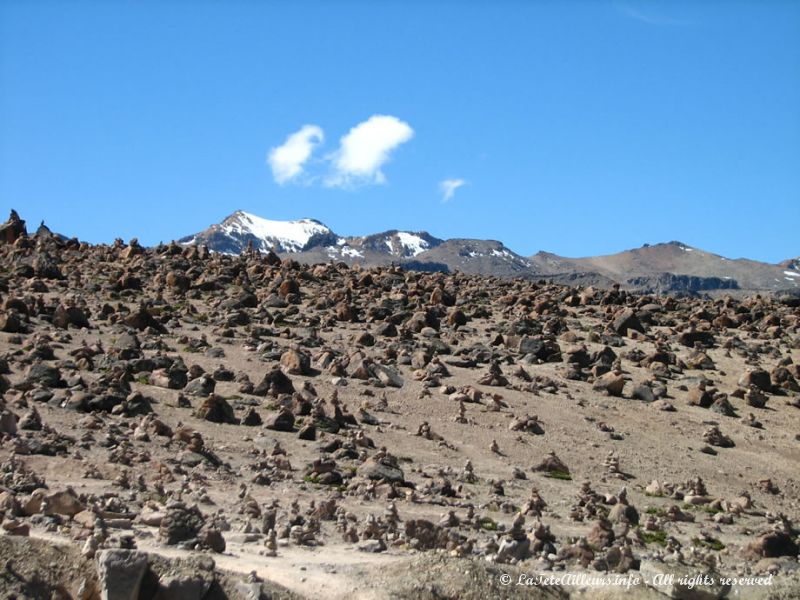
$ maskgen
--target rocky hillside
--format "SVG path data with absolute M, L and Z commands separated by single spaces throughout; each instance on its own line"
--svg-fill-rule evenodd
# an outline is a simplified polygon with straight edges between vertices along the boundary
M 353 268 L 340 261 L 311 265 L 252 252 L 234 256 L 176 242 L 146 249 L 133 240 L 93 246 L 40 231 L 30 236 L 16 214 L 0 230 L 0 597 L 99 600 L 322 598 L 337 600 L 412 600 L 694 598 L 796 599 L 799 591 L 800 299 L 765 294 L 716 299 L 679 298 L 471 274 L 409 271 L 393 266 Z M 501 575 L 554 577 L 560 574 L 640 578 L 634 589 L 563 584 L 546 587 L 506 586 Z M 496 242 L 461 242 L 469 259 L 515 263 Z M 303 246 L 328 233 L 306 221 L 273 239 Z M 692 584 L 663 584 L 668 575 L 696 577 Z

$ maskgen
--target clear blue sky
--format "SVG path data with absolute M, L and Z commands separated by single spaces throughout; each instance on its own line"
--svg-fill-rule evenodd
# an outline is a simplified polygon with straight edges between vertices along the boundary
M 239 208 L 273 219 L 318 218 L 342 235 L 367 234 L 391 228 L 426 230 L 440 237 L 498 238 L 523 256 L 543 249 L 567 256 L 594 255 L 674 239 L 731 257 L 745 256 L 774 262 L 800 253 L 800 1 L 755 1 L 411 2 L 407 1 L 355 2 L 104 2 L 0 1 L 0 211 L 15 207 L 34 229 L 42 218 L 56 231 L 98 243 L 135 236 L 148 245 L 196 232 Z M 303 125 L 314 125 L 309 159 L 279 184 L 267 156 Z M 340 139 L 375 115 L 396 117 L 393 125 L 353 140 L 352 157 Z M 443 202 L 442 180 L 465 181 Z

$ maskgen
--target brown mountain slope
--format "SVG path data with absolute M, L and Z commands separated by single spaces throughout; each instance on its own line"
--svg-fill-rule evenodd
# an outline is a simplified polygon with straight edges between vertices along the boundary
M 636 287 L 659 287 L 659 282 L 676 286 L 675 276 L 701 279 L 707 290 L 712 286 L 725 289 L 727 281 L 734 288 L 749 290 L 769 290 L 790 289 L 800 287 L 800 271 L 788 266 L 775 265 L 747 259 L 731 259 L 677 242 L 655 244 L 610 255 L 580 258 L 568 258 L 541 252 L 529 258 L 534 270 L 549 274 L 583 272 L 595 272 L 610 278 L 624 285 L 632 285 Z

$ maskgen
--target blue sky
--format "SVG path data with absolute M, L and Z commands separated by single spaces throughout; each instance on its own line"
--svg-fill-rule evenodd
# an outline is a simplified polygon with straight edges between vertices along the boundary
M 800 3 L 789 1 L 705 1 L 379 2 L 59 2 L 3 0 L 0 4 L 0 211 L 15 207 L 33 228 L 43 219 L 55 230 L 97 243 L 136 236 L 148 245 L 196 232 L 239 208 L 271 219 L 317 218 L 342 235 L 368 234 L 391 228 L 426 230 L 437 236 L 499 239 L 524 256 L 542 249 L 571 257 L 606 253 L 672 239 L 732 257 L 745 256 L 773 262 L 800 254 Z

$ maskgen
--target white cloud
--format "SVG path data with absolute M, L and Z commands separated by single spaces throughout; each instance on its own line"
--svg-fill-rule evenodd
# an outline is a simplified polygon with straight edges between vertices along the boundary
M 393 150 L 413 137 L 414 131 L 408 124 L 393 116 L 385 115 L 374 115 L 368 119 L 354 126 L 340 141 L 340 148 L 330 157 L 333 163 L 333 172 L 326 182 L 330 186 L 346 186 L 359 183 L 385 183 L 385 177 L 381 170 L 382 165 L 388 161 Z
M 465 185 L 467 182 L 462 179 L 446 179 L 441 181 L 439 185 L 443 202 L 446 202 L 452 199 L 457 189 Z
M 275 181 L 282 185 L 296 178 L 303 173 L 303 166 L 310 157 L 314 150 L 324 139 L 324 133 L 320 127 L 313 125 L 304 125 L 300 130 L 289 135 L 283 145 L 271 149 L 267 160 L 272 170 Z

